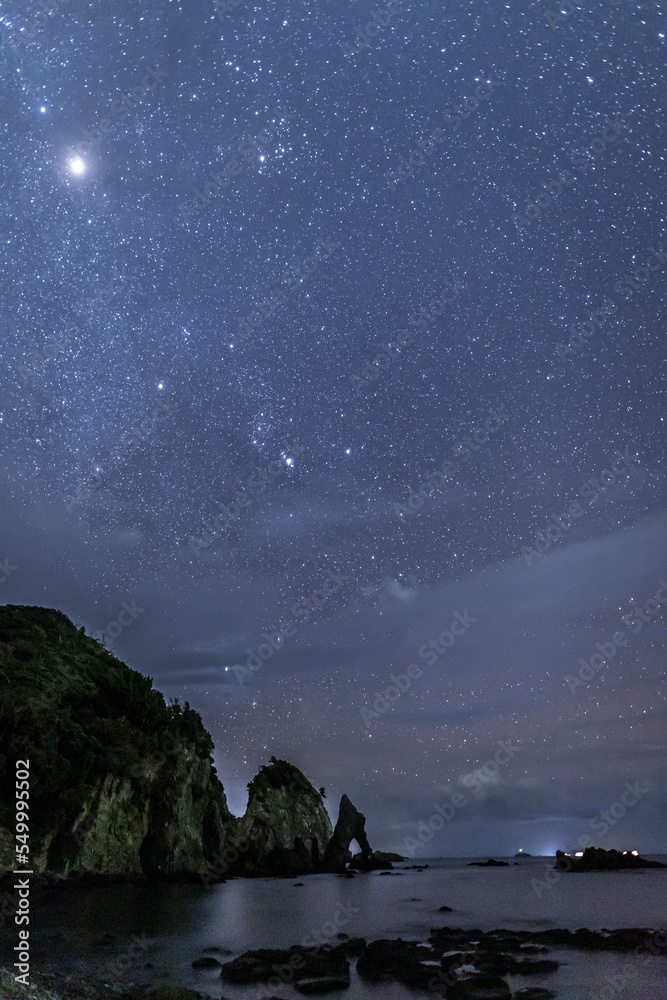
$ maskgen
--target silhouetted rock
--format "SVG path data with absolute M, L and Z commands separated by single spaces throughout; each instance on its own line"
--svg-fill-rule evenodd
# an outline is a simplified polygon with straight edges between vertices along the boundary
M 667 865 L 660 862 L 647 860 L 627 852 L 590 847 L 586 849 L 581 857 L 573 857 L 557 850 L 555 867 L 560 871 L 569 872 L 607 871 L 648 868 L 665 868 Z
M 338 947 L 347 955 L 356 957 L 361 955 L 364 951 L 366 947 L 366 942 L 364 938 L 354 938 L 350 938 Z
M 309 948 L 294 946 L 288 950 L 282 949 L 261 949 L 247 952 L 222 966 L 220 974 L 222 979 L 230 983 L 243 984 L 265 982 L 289 969 L 293 975 L 295 986 L 305 980 L 334 979 L 349 986 L 349 963 L 346 956 L 348 943 L 332 948 Z
M 205 995 L 193 990 L 181 987 L 173 986 L 142 987 L 137 986 L 125 991 L 117 996 L 117 1000 L 210 1000 Z
M 529 961 L 515 962 L 511 969 L 512 974 L 525 975 L 533 975 L 550 973 L 556 971 L 560 965 L 557 961 L 549 959 L 541 959 L 534 961 Z
M 444 927 L 432 930 L 428 940 L 440 952 L 469 946 L 472 941 L 478 942 L 476 949 L 477 953 L 496 955 L 508 952 L 518 955 L 545 950 L 545 946 L 575 948 L 588 951 L 605 951 L 628 952 L 643 946 L 654 932 L 647 928 L 629 928 L 613 930 L 592 931 L 585 928 L 574 931 L 556 928 L 542 931 L 511 931 L 502 929 L 485 933 L 481 929 L 464 930 L 457 928 Z
M 324 806 L 322 797 L 299 769 L 285 761 L 272 757 L 269 765 L 263 766 L 248 786 L 249 796 L 245 816 L 239 821 L 240 831 L 251 846 L 245 851 L 241 865 L 234 869 L 235 874 L 259 876 L 282 876 L 287 877 L 311 873 L 319 870 L 322 853 L 332 836 L 331 822 Z
M 502 979 L 496 976 L 481 975 L 473 976 L 447 986 L 447 1000 L 512 1000 L 512 993 L 508 984 Z
M 220 974 L 222 979 L 230 983 L 245 984 L 267 981 L 276 973 L 276 969 L 282 965 L 288 965 L 292 956 L 290 951 L 285 949 L 259 949 L 244 953 L 235 959 L 223 965 Z
M 438 912 L 453 912 L 452 908 L 448 906 L 444 905 L 439 908 Z
M 468 864 L 468 866 L 493 867 L 508 866 L 508 863 L 503 861 L 497 861 L 492 858 L 484 862 L 472 862 Z
M 299 980 L 295 984 L 295 988 L 297 992 L 308 995 L 321 995 L 347 988 L 350 984 L 349 975 L 346 977 L 319 977 Z
M 395 853 L 389 852 L 373 851 L 372 858 L 379 863 L 385 863 L 402 862 L 406 860 L 406 858 Z M 361 858 L 361 855 L 355 855 L 352 860 L 354 862 L 356 858 Z
M 221 967 L 222 963 L 217 959 L 210 956 L 205 956 L 192 961 L 192 968 L 199 968 L 203 969 Z
M 322 871 L 343 873 L 351 857 L 349 846 L 352 840 L 356 840 L 361 850 L 361 854 L 355 866 L 361 869 L 370 869 L 376 867 L 391 868 L 391 862 L 373 862 L 373 855 L 365 831 L 365 817 L 358 812 L 345 793 L 341 799 L 338 819 L 331 838 L 325 850 L 322 865 Z
M 414 942 L 381 939 L 368 944 L 357 963 L 357 972 L 362 979 L 369 982 L 376 983 L 394 980 L 416 989 L 427 990 L 439 973 L 439 966 L 432 949 Z

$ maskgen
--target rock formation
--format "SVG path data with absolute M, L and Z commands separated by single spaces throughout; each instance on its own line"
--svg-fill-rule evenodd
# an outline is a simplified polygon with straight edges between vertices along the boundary
M 361 850 L 355 868 L 392 868 L 386 856 L 372 854 L 366 835 L 364 818 L 344 794 L 334 833 L 322 796 L 296 767 L 273 757 L 250 783 L 247 811 L 241 819 L 231 815 L 210 754 L 214 745 L 197 712 L 175 702 L 168 705 L 148 678 L 129 668 L 60 612 L 49 608 L 0 605 L 0 874 L 15 868 L 13 828 L 16 760 L 30 762 L 30 863 L 34 874 L 217 881 L 228 875 L 295 875 L 321 871 L 344 872 L 350 859 L 349 842 L 356 840 Z
M 130 669 L 57 610 L 9 605 L 0 608 L 0 868 L 15 868 L 13 837 L 14 761 L 30 761 L 30 860 L 34 873 L 164 878 L 196 878 L 209 870 L 210 863 L 232 839 L 239 821 L 229 813 L 223 787 L 216 775 L 211 756 L 213 744 L 197 713 L 187 706 L 168 705 L 149 679 Z
M 352 857 L 349 847 L 352 840 L 356 840 L 361 852 L 357 867 L 361 869 L 368 869 L 376 867 L 391 868 L 391 862 L 380 862 L 374 859 L 365 831 L 365 817 L 357 811 L 345 793 L 341 799 L 338 818 L 332 837 L 325 850 L 322 865 L 324 871 L 340 873 L 344 873 Z
M 648 860 L 642 858 L 629 852 L 621 852 L 613 849 L 609 850 L 592 847 L 586 849 L 581 857 L 573 857 L 557 850 L 555 868 L 561 871 L 579 872 L 596 871 L 612 871 L 628 869 L 655 868 L 665 868 L 667 865 L 660 862 Z
M 298 768 L 284 761 L 271 757 L 271 764 L 262 768 L 250 784 L 247 810 L 239 825 L 243 833 L 254 845 L 238 873 L 271 875 L 304 874 L 318 870 L 324 850 L 332 837 L 332 826 L 321 796 Z
M 468 863 L 468 866 L 487 867 L 503 867 L 508 866 L 508 862 L 500 861 L 491 858 L 484 862 L 472 862 Z

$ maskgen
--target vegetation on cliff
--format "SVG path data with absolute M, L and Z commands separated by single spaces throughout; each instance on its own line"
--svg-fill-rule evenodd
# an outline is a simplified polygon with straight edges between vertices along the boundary
M 325 797 L 323 788 L 316 794 L 312 785 L 298 768 L 288 762 L 272 756 L 269 765 L 261 765 L 257 775 L 247 784 L 250 798 L 256 797 L 261 798 L 262 794 L 270 789 L 276 790 L 286 787 L 295 787 L 309 795 Z
M 58 610 L 7 605 L 0 608 L 0 827 L 10 828 L 14 787 L 15 760 L 30 759 L 31 839 L 53 839 L 53 832 L 71 829 L 85 802 L 100 791 L 100 783 L 112 776 L 117 783 L 128 783 L 138 796 L 148 794 L 147 777 L 159 769 L 165 795 L 170 795 L 169 778 L 175 776 L 185 755 L 193 774 L 193 764 L 200 760 L 199 773 L 206 775 L 206 788 L 195 790 L 195 794 L 220 796 L 218 812 L 227 813 L 223 789 L 215 774 L 211 754 L 214 745 L 198 713 L 185 704 L 166 704 L 163 696 L 151 686 L 153 680 L 129 668 Z
M 248 805 L 245 816 L 238 819 L 229 813 L 223 788 L 213 767 L 213 743 L 197 711 L 174 702 L 168 705 L 149 678 L 131 669 L 57 610 L 9 605 L 0 607 L 0 870 L 13 868 L 13 810 L 16 760 L 30 761 L 30 861 L 35 872 L 65 875 L 210 879 L 211 873 L 257 875 L 321 871 L 322 857 L 334 833 L 324 802 L 324 787 L 317 790 L 297 767 L 273 756 L 248 785 Z M 245 844 L 235 861 L 227 860 L 237 844 Z
M 212 760 L 213 743 L 198 713 L 186 705 L 167 705 L 162 694 L 152 688 L 152 680 L 129 668 L 60 612 L 39 607 L 0 606 L 0 803 L 7 803 L 13 798 L 14 780 L 13 767 L 16 759 L 30 759 L 35 823 L 48 815 L 50 824 L 55 814 L 65 818 L 76 808 L 95 778 L 111 772 L 137 780 L 146 759 L 161 749 L 167 737 L 181 738 L 191 744 L 197 757 Z

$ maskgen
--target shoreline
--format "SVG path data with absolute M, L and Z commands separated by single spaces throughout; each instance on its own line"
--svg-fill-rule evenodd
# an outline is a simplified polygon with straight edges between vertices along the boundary
M 306 992 L 339 993 L 351 986 L 350 969 L 362 984 L 402 984 L 417 995 L 444 996 L 453 984 L 469 984 L 471 992 L 464 994 L 474 1000 L 476 975 L 481 987 L 482 977 L 506 984 L 505 976 L 542 976 L 556 971 L 562 963 L 552 955 L 575 951 L 582 962 L 586 954 L 605 952 L 629 957 L 624 969 L 634 969 L 656 957 L 667 958 L 667 928 L 623 928 L 611 931 L 582 928 L 573 931 L 557 928 L 540 931 L 443 927 L 432 930 L 427 941 L 400 938 L 367 940 L 338 933 L 338 943 L 307 947 L 297 944 L 285 949 L 255 949 L 233 956 L 215 948 L 205 948 L 191 967 L 212 971 L 218 980 L 223 998 L 225 987 L 248 987 L 243 996 L 276 1000 L 274 990 Z M 90 968 L 77 975 L 50 971 L 32 974 L 29 988 L 17 983 L 7 967 L 0 967 L 0 995 L 3 1000 L 189 1000 L 211 1000 L 210 995 L 174 980 L 171 984 L 146 982 L 146 977 L 136 976 L 138 981 L 110 984 L 99 979 L 99 962 L 90 957 Z M 302 989 L 305 975 L 308 984 L 338 978 L 338 985 L 323 989 Z M 540 994 L 538 988 L 534 996 L 556 996 L 550 991 Z M 211 988 L 210 978 L 201 985 Z

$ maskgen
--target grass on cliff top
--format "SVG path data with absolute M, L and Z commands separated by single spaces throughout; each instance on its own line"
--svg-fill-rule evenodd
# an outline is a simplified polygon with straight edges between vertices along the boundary
M 7 826 L 8 816 L 3 814 L 14 798 L 15 761 L 29 759 L 31 776 L 30 799 L 33 832 L 39 833 L 40 818 L 48 816 L 48 826 L 76 814 L 88 789 L 108 773 L 139 782 L 152 755 L 172 752 L 171 736 L 188 744 L 197 756 L 208 760 L 214 745 L 197 712 L 176 703 L 167 705 L 162 694 L 152 688 L 152 679 L 132 670 L 58 610 L 8 605 L 0 607 L 0 826 Z

